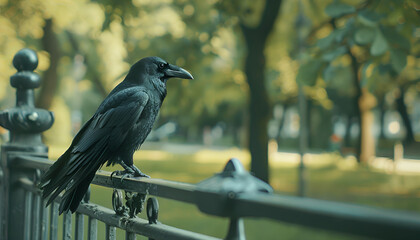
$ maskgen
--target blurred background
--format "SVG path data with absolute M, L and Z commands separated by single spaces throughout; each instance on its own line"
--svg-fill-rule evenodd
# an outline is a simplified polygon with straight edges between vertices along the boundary
M 0 0 L 0 109 L 14 106 L 14 91 L 7 80 L 16 72 L 11 63 L 15 52 L 25 47 L 36 50 L 39 57 L 38 71 L 43 81 L 41 88 L 36 91 L 36 106 L 54 111 L 56 119 L 53 128 L 44 134 L 44 141 L 50 148 L 50 158 L 55 159 L 62 154 L 84 122 L 89 119 L 112 88 L 122 80 L 132 64 L 145 56 L 158 56 L 189 71 L 196 78 L 192 81 L 175 79 L 168 82 L 168 94 L 151 135 L 136 156 L 136 164 L 141 170 L 155 178 L 196 183 L 221 170 L 229 158 L 237 157 L 258 177 L 270 183 L 277 193 L 282 193 L 420 212 L 420 183 L 420 4 L 413 0 L 320 1 L 310 0 L 268 0 L 264 1 L 238 0 L 225 1 L 219 0 L 196 1 L 180 0 Z M 160 215 L 164 223 L 220 237 L 224 237 L 227 222 L 222 219 L 206 217 L 190 207 L 162 200 L 166 205 Z M 276 239 L 280 235 L 287 239 L 356 239 L 347 236 L 259 220 L 247 220 L 246 225 L 248 239 Z M 111 207 L 111 194 L 104 189 L 95 188 L 92 200 Z M 0 129 L 3 143 L 8 137 L 6 130 Z

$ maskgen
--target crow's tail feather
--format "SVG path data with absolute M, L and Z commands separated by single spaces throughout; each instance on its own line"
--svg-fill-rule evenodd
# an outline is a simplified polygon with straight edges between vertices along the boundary
M 87 191 L 90 184 L 95 175 L 95 171 L 94 171 L 87 175 L 81 183 L 76 186 L 71 188 L 71 189 L 66 190 L 62 198 L 59 209 L 59 212 L 60 216 L 63 212 L 67 212 L 69 210 L 73 213 L 75 212 Z
M 72 146 L 57 160 L 43 176 L 41 182 L 40 186 L 43 191 L 43 199 L 48 198 L 47 207 L 64 189 L 65 191 L 62 197 L 59 210 L 60 214 L 69 210 L 73 212 L 77 209 L 90 184 L 94 177 L 96 172 L 106 160 L 106 151 L 104 151 L 105 140 L 101 140 L 95 147 L 89 151 L 83 153 L 79 152 L 72 152 Z

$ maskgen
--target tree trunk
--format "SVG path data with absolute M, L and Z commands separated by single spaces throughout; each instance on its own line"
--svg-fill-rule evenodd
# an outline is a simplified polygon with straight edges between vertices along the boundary
M 375 139 L 373 135 L 374 115 L 372 111 L 373 108 L 376 104 L 376 99 L 366 88 L 362 88 L 362 95 L 359 99 L 359 106 L 361 114 L 361 149 L 359 159 L 360 163 L 367 163 L 371 158 L 375 156 Z
M 345 135 L 344 140 L 344 146 L 347 147 L 351 147 L 352 143 L 351 145 L 351 132 L 352 120 L 352 116 L 350 115 L 346 115 L 347 120 L 346 125 Z
M 313 146 L 312 142 L 313 144 L 312 138 L 314 134 L 318 134 L 313 132 L 314 129 L 312 127 L 312 123 L 313 123 L 311 115 L 312 116 L 313 105 L 312 101 L 310 98 L 306 98 L 308 99 L 305 99 L 306 103 L 306 120 L 304 121 L 306 126 L 306 135 L 305 137 L 306 139 L 302 141 L 306 141 L 306 147 L 305 151 Z
M 36 106 L 41 108 L 48 109 L 51 107 L 55 94 L 57 90 L 58 82 L 58 72 L 57 74 L 58 63 L 61 55 L 59 43 L 55 33 L 53 29 L 53 19 L 46 19 L 44 29 L 44 34 L 41 40 L 42 45 L 44 50 L 48 52 L 50 56 L 50 65 L 46 72 L 44 73 L 42 87 L 36 101 Z
M 354 84 L 356 89 L 355 104 L 357 104 L 356 113 L 358 120 L 360 129 L 356 149 L 357 158 L 360 163 L 365 163 L 371 158 L 375 156 L 375 141 L 372 130 L 374 123 L 374 116 L 372 112 L 372 108 L 376 105 L 376 98 L 368 91 L 366 87 L 360 87 L 359 65 L 356 58 L 348 48 L 348 52 L 351 58 L 351 64 L 354 76 Z
M 401 86 L 400 89 L 400 94 L 398 98 L 396 99 L 397 109 L 401 116 L 406 130 L 406 136 L 404 142 L 407 144 L 414 142 L 414 137 L 413 130 L 409 115 L 408 116 L 407 108 L 404 101 L 405 96 L 405 92 L 403 88 Z
M 288 103 L 284 103 L 283 106 L 283 114 L 282 114 L 278 129 L 277 138 L 278 146 L 282 145 L 281 144 L 281 139 L 282 141 L 281 134 L 283 130 L 286 117 L 286 113 L 289 107 L 289 105 Z
M 385 93 L 381 98 L 381 100 L 379 104 L 380 115 L 379 119 L 380 121 L 380 133 L 379 138 L 381 139 L 385 139 L 385 111 L 386 113 L 385 104 Z
M 372 129 L 374 121 L 374 117 L 371 110 L 376 104 L 376 99 L 368 91 L 366 87 L 361 88 L 360 81 L 359 68 L 360 66 L 355 56 L 351 51 L 350 47 L 348 47 L 347 52 L 351 59 L 351 67 L 354 75 L 353 80 L 354 85 L 356 92 L 353 103 L 355 105 L 357 121 L 358 121 L 359 129 L 358 141 L 356 143 L 356 155 L 359 162 L 366 162 L 375 155 L 375 144 Z M 333 28 L 337 30 L 335 19 L 333 19 L 329 22 L 331 22 Z
M 83 55 L 84 59 L 84 63 L 85 63 L 87 68 L 91 70 L 89 71 L 92 72 L 92 76 L 89 78 L 103 98 L 104 98 L 109 94 L 110 90 L 106 88 L 104 83 L 102 82 L 100 78 L 100 74 L 97 69 L 98 69 L 96 64 L 95 66 L 95 60 L 92 60 L 90 56 L 88 56 L 88 53 L 82 52 L 79 46 L 79 42 L 76 38 L 72 32 L 66 31 L 66 34 L 71 45 L 75 53 L 79 53 L 79 52 Z
M 360 85 L 360 81 L 358 72 L 359 68 L 359 63 L 358 65 L 357 60 L 355 57 L 348 48 L 348 52 L 351 58 L 351 64 L 354 77 L 353 78 L 353 83 L 356 89 L 356 93 L 354 97 L 353 103 L 355 106 L 356 116 L 355 116 L 357 120 L 359 128 L 359 135 L 358 133 L 355 149 L 356 147 L 356 153 L 357 159 L 360 163 L 361 162 L 361 158 L 360 158 L 362 150 L 363 141 L 362 140 L 362 133 L 365 127 L 363 124 L 362 117 L 362 112 L 360 108 L 360 100 L 362 96 L 362 89 Z
M 241 28 L 246 42 L 247 52 L 245 63 L 245 72 L 249 86 L 250 91 L 249 102 L 249 148 L 251 155 L 251 171 L 259 178 L 267 182 L 269 181 L 268 154 L 268 138 L 267 127 L 270 116 L 270 103 L 265 84 L 265 58 L 264 51 L 268 35 L 271 33 L 280 8 L 281 0 L 267 0 L 261 18 L 260 23 L 255 27 L 248 27 L 241 22 Z

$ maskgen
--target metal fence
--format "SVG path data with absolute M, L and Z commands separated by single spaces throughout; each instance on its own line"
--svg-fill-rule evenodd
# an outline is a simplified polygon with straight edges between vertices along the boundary
M 238 160 L 234 159 L 229 160 L 223 171 L 195 185 L 157 179 L 139 179 L 111 177 L 109 172 L 98 171 L 92 183 L 114 189 L 112 197 L 113 210 L 90 202 L 88 193 L 76 212 L 73 221 L 70 213 L 64 214 L 63 219 L 62 236 L 58 236 L 58 205 L 60 198 L 46 209 L 44 201 L 41 197 L 38 185 L 41 175 L 52 163 L 47 157 L 47 147 L 42 143 L 40 134 L 53 124 L 53 114 L 47 111 L 35 108 L 33 102 L 33 90 L 40 85 L 40 79 L 33 71 L 37 65 L 36 53 L 25 48 L 16 54 L 13 63 L 18 72 L 11 77 L 11 85 L 16 88 L 16 107 L 0 112 L 0 125 L 10 130 L 10 141 L 2 145 L 1 154 L 0 182 L 1 186 L 0 205 L 0 239 L 70 239 L 83 239 L 87 230 L 88 239 L 98 239 L 98 220 L 106 225 L 106 239 L 116 239 L 116 228 L 123 229 L 126 233 L 126 239 L 136 239 L 137 234 L 153 239 L 218 239 L 213 237 L 165 225 L 157 221 L 159 210 L 157 199 L 149 196 L 156 196 L 196 205 L 200 211 L 212 215 L 231 219 L 225 239 L 245 239 L 243 219 L 251 217 L 265 218 L 321 229 L 380 239 L 420 239 L 420 215 L 409 213 L 307 198 L 279 195 L 273 193 L 271 187 L 246 172 Z M 144 208 L 146 204 L 147 220 L 133 217 Z M 84 223 L 86 215 L 88 223 Z

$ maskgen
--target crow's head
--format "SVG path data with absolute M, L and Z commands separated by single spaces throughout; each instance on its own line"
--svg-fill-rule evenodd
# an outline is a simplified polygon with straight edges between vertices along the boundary
M 193 79 L 193 76 L 189 72 L 182 68 L 175 65 L 170 64 L 164 60 L 158 57 L 147 57 L 140 60 L 132 66 L 128 74 L 126 79 L 142 85 L 153 87 L 160 91 L 166 91 L 166 83 L 169 78 Z

